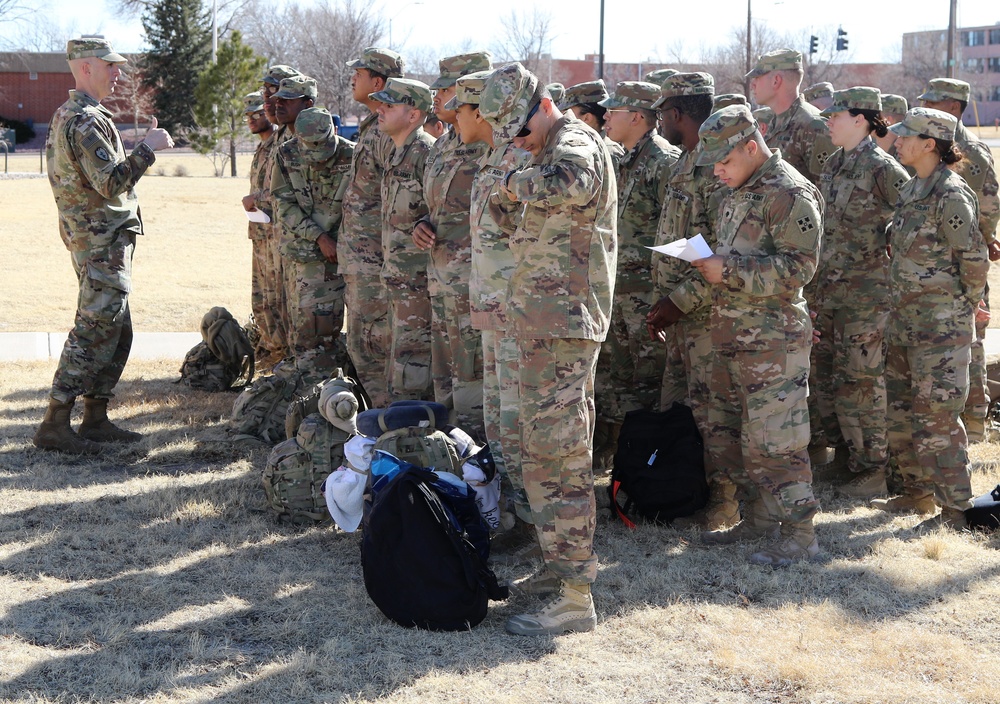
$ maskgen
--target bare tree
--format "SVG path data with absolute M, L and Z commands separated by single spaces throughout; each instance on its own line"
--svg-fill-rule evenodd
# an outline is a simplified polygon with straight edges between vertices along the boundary
M 138 141 L 139 123 L 155 112 L 153 96 L 149 88 L 144 85 L 144 75 L 146 68 L 143 55 L 137 55 L 131 57 L 122 74 L 114 93 L 109 100 L 105 101 L 105 105 L 114 115 L 119 120 L 128 120 L 133 124 L 132 141 Z
M 500 35 L 494 43 L 493 50 L 498 59 L 502 61 L 520 61 L 526 68 L 542 77 L 545 72 L 545 60 L 551 61 L 550 50 L 553 37 L 553 22 L 551 14 L 535 7 L 529 12 L 518 12 L 515 8 L 500 20 L 501 28 Z
M 707 49 L 703 54 L 703 62 L 706 70 L 714 75 L 717 93 L 738 92 L 749 94 L 748 80 L 744 78 L 746 73 L 746 27 L 735 28 L 728 43 Z M 794 40 L 779 34 L 764 23 L 754 22 L 752 26 L 751 56 L 755 58 L 762 54 L 772 50 L 793 45 Z

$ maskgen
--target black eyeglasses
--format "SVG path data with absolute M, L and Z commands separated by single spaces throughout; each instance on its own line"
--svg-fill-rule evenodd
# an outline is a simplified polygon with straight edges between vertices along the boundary
M 525 125 L 514 137 L 524 139 L 531 134 L 531 129 L 527 125 L 538 110 L 540 106 L 540 100 L 532 108 L 529 112 L 525 121 Z

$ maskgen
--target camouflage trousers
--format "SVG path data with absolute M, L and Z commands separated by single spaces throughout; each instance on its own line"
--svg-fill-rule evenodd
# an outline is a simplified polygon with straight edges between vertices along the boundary
M 887 350 L 886 369 L 888 440 L 892 454 L 897 459 L 905 488 L 920 493 L 933 493 L 940 506 L 962 510 L 971 507 L 972 494 L 966 430 L 959 417 L 965 405 L 969 386 L 970 345 L 943 344 L 902 347 L 890 343 Z
M 431 296 L 431 368 L 435 400 L 456 411 L 456 424 L 481 443 L 485 437 L 483 399 L 483 349 L 480 331 L 472 327 L 468 295 L 455 295 L 445 294 Z
M 520 448 L 524 486 L 545 564 L 556 576 L 573 583 L 591 583 L 597 578 L 597 558 L 593 546 L 596 517 L 592 457 L 595 416 L 594 399 L 594 374 L 600 343 L 581 339 L 518 339 L 518 373 L 520 397 Z
M 697 426 L 703 438 L 707 438 L 709 425 L 708 414 L 711 403 L 711 375 L 714 356 L 711 331 L 708 319 L 703 313 L 684 317 L 667 329 L 667 339 L 665 345 L 667 364 L 664 368 L 661 387 L 660 410 L 668 410 L 675 401 L 690 406 Z M 706 445 L 705 462 L 706 478 L 710 484 L 717 483 L 720 475 L 708 454 Z
M 336 273 L 337 265 L 326 260 L 307 262 L 300 262 L 285 258 L 284 263 L 285 290 L 287 297 L 289 343 L 299 371 L 328 379 L 338 365 L 337 342 L 344 325 L 345 285 L 343 278 Z
M 413 399 L 418 400 L 433 400 L 433 386 L 431 378 L 431 308 L 426 272 L 416 272 L 408 282 L 395 282 L 387 286 L 390 342 L 385 374 L 388 381 L 387 388 L 390 401 Z
M 760 497 L 774 520 L 795 523 L 810 520 L 820 507 L 813 493 L 808 446 L 810 433 L 807 401 L 808 391 L 809 351 L 807 347 L 802 349 L 748 351 L 742 350 L 718 350 L 712 366 L 711 389 L 713 402 L 708 412 L 709 433 L 705 440 L 713 464 L 751 500 Z
M 815 374 L 810 381 L 811 392 L 816 396 L 826 437 L 831 438 L 843 437 L 849 449 L 849 468 L 856 472 L 884 469 L 888 462 L 888 444 L 886 434 L 886 408 L 884 332 L 889 312 L 883 308 L 835 309 L 825 308 L 818 311 L 813 327 L 821 334 L 812 351 L 812 363 Z
M 66 404 L 81 395 L 103 398 L 114 397 L 113 390 L 122 376 L 132 346 L 133 332 L 127 292 L 103 283 L 88 276 L 85 260 L 80 266 L 74 256 L 74 266 L 77 270 L 79 281 L 78 303 L 73 330 L 69 332 L 54 376 L 50 395 L 53 400 Z M 126 256 L 131 260 L 132 250 L 130 246 Z
M 483 403 L 485 427 L 485 434 L 498 469 L 503 478 L 502 488 L 507 504 L 508 510 L 527 523 L 532 521 L 530 508 L 525 494 L 520 453 L 520 408 L 518 378 L 518 355 L 517 340 L 504 336 L 502 332 L 482 330 L 484 380 L 483 385 Z
M 628 411 L 640 409 L 654 410 L 659 401 L 664 362 L 664 347 L 660 342 L 650 340 L 645 321 L 655 295 L 651 292 L 615 293 L 610 326 L 599 355 L 595 381 L 595 398 L 598 417 L 602 420 L 620 423 Z
M 372 402 L 373 408 L 386 408 L 389 403 L 388 386 L 386 373 L 389 345 L 388 299 L 384 283 L 378 275 L 368 276 L 353 274 L 345 274 L 345 300 L 347 312 L 347 342 L 348 352 L 357 372 L 358 378 Z
M 277 362 L 290 354 L 290 348 L 287 332 L 287 309 L 282 259 L 271 236 L 252 240 L 251 310 L 261 335 L 259 348 Z
M 971 346 L 970 379 L 969 395 L 962 416 L 982 422 L 986 417 L 991 399 L 990 399 L 987 386 L 987 368 L 984 346 L 985 333 L 989 323 L 976 323 L 976 334 Z

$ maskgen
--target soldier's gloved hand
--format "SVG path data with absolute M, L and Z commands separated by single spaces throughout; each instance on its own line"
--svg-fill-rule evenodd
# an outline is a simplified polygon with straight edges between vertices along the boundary
M 988 255 L 990 261 L 996 261 L 1000 260 L 1000 241 L 994 240 L 988 244 Z
M 428 223 L 422 221 L 418 222 L 412 234 L 412 238 L 415 244 L 421 249 L 430 249 L 434 246 L 436 239 L 435 232 Z
M 320 248 L 321 252 L 326 259 L 333 264 L 337 264 L 337 248 L 335 240 L 331 237 L 324 233 L 317 238 L 317 243 Z
M 725 258 L 720 255 L 713 255 L 711 256 L 697 260 L 691 263 L 702 275 L 707 282 L 713 284 L 721 284 Z
M 148 147 L 154 151 L 173 148 L 174 144 L 173 140 L 166 130 L 157 127 L 158 122 L 156 117 L 152 117 L 150 127 L 145 136 L 143 141 Z

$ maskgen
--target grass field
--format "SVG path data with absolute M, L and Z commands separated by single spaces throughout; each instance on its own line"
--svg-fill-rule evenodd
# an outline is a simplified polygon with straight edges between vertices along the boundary
M 749 566 L 746 547 L 709 548 L 700 544 L 696 532 L 644 525 L 634 532 L 609 519 L 602 480 L 597 545 L 601 565 L 595 592 L 599 621 L 597 632 L 556 638 L 512 638 L 502 632 L 503 621 L 533 602 L 494 603 L 486 622 L 467 633 L 436 634 L 399 628 L 383 618 L 364 593 L 357 536 L 327 528 L 280 527 L 265 511 L 260 476 L 268 453 L 262 448 L 237 447 L 222 438 L 233 395 L 206 394 L 172 384 L 180 360 L 130 361 L 111 414 L 148 437 L 136 446 L 113 449 L 98 459 L 68 459 L 35 450 L 29 442 L 42 413 L 55 361 L 0 363 L 0 702 L 564 702 L 568 704 L 731 703 L 758 704 L 997 702 L 1000 662 L 1000 534 L 916 533 L 917 517 L 891 517 L 816 487 L 823 505 L 818 521 L 821 559 L 780 571 Z M 224 305 L 241 318 L 249 312 L 249 245 L 239 202 L 246 180 L 210 178 L 211 165 L 198 164 L 199 156 L 157 160 L 168 175 L 178 165 L 207 171 L 187 178 L 143 178 L 140 193 L 148 235 L 138 244 L 133 302 L 137 330 L 194 330 L 210 305 Z M 57 330 L 70 326 L 76 291 L 44 178 L 0 181 L 8 266 L 0 280 L 0 330 Z M 976 493 L 1000 483 L 1000 445 L 996 437 L 972 448 Z M 497 568 L 501 579 L 523 576 L 528 568 Z

